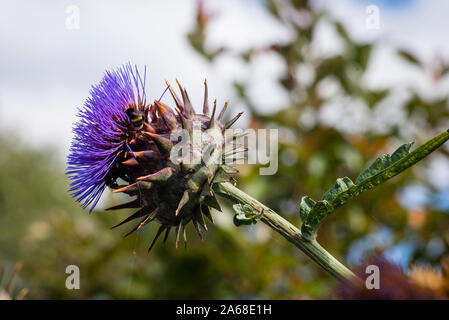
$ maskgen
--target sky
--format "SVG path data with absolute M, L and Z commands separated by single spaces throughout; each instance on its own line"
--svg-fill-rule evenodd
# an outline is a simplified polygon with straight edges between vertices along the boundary
M 195 15 L 195 3 L 191 1 L 135 1 L 131 6 L 129 1 L 13 1 L 0 2 L 0 127 L 17 131 L 17 119 L 21 119 L 20 133 L 32 145 L 50 144 L 60 148 L 62 157 L 67 154 L 72 136 L 71 129 L 78 107 L 82 106 L 89 93 L 90 87 L 101 79 L 105 70 L 130 62 L 141 68 L 147 66 L 147 90 L 150 99 L 159 98 L 165 88 L 164 80 L 174 81 L 177 77 L 188 90 L 190 95 L 198 104 L 202 101 L 203 81 L 207 77 L 210 89 L 210 97 L 216 97 L 221 104 L 227 99 L 231 89 L 226 77 L 235 72 L 222 66 L 210 66 L 190 48 L 185 36 L 192 26 Z M 242 4 L 237 1 L 229 1 L 223 8 L 221 16 L 217 18 L 215 29 L 223 29 L 224 25 L 232 24 L 235 35 L 240 34 L 240 38 L 232 38 L 236 47 L 252 43 L 256 44 L 277 37 L 276 29 L 265 23 L 265 12 L 256 4 Z M 67 9 L 71 4 L 79 7 L 80 29 L 66 29 Z M 245 21 L 245 10 L 251 10 L 253 21 Z M 213 1 L 212 6 L 217 7 L 218 1 Z
M 195 0 L 137 1 L 76 0 L 68 1 L 40 1 L 2 0 L 0 6 L 0 127 L 17 133 L 33 146 L 51 145 L 57 148 L 61 161 L 67 156 L 72 136 L 71 127 L 76 118 L 77 108 L 83 105 L 92 84 L 98 83 L 106 69 L 115 68 L 130 61 L 142 68 L 147 65 L 147 91 L 150 99 L 158 99 L 165 88 L 164 79 L 173 82 L 178 77 L 196 105 L 201 105 L 204 79 L 208 79 L 211 98 L 217 98 L 219 104 L 228 99 L 234 113 L 245 107 L 238 103 L 231 86 L 232 79 L 249 80 L 252 84 L 250 92 L 262 112 L 276 112 L 287 100 L 286 93 L 271 79 L 282 70 L 282 62 L 274 55 L 260 56 L 250 67 L 232 58 L 220 58 L 216 64 L 210 65 L 191 48 L 185 36 L 195 21 Z M 374 40 L 380 43 L 366 80 L 369 85 L 374 87 L 393 86 L 406 81 L 431 96 L 447 92 L 448 86 L 431 87 L 425 77 L 394 56 L 393 46 L 407 47 L 430 64 L 437 53 L 449 58 L 449 45 L 445 31 L 449 26 L 446 14 L 449 10 L 449 2 L 444 0 L 375 0 L 369 1 L 343 0 L 339 1 L 315 0 L 316 6 L 326 8 L 337 18 L 342 20 L 356 40 Z M 276 41 L 282 42 L 291 37 L 290 33 L 275 20 L 262 8 L 260 0 L 205 0 L 206 4 L 216 15 L 210 27 L 210 44 L 219 46 L 224 43 L 239 51 L 254 45 L 260 46 Z M 319 31 L 317 50 L 330 53 L 338 47 L 334 34 L 324 26 Z M 367 16 L 366 9 L 372 3 L 380 8 L 380 28 L 376 30 L 367 29 L 365 23 Z M 69 29 L 66 24 L 74 6 L 79 10 L 79 29 Z

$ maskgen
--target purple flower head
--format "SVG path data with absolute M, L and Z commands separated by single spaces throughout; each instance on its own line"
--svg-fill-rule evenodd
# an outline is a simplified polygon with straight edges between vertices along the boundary
M 116 71 L 107 71 L 99 84 L 91 87 L 90 96 L 86 101 L 83 108 L 80 108 L 78 114 L 79 120 L 74 126 L 73 131 L 75 135 L 73 140 L 68 158 L 68 167 L 66 172 L 71 180 L 70 191 L 84 209 L 91 204 L 90 213 L 97 203 L 106 187 L 107 176 L 120 154 L 127 149 L 127 133 L 130 123 L 129 118 L 125 112 L 130 107 L 139 110 L 143 110 L 146 98 L 145 91 L 146 68 L 142 79 L 136 66 L 134 70 L 129 62 Z

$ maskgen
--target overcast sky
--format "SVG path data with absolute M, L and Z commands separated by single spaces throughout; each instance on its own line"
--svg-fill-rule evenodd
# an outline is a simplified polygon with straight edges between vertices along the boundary
M 189 47 L 185 36 L 193 24 L 195 13 L 195 1 L 182 0 L 146 1 L 102 1 L 35 1 L 1 0 L 0 7 L 0 127 L 19 131 L 32 145 L 51 144 L 59 147 L 61 158 L 67 154 L 72 136 L 71 129 L 77 110 L 88 96 L 90 87 L 101 79 L 105 69 L 117 67 L 129 61 L 142 67 L 147 66 L 147 90 L 151 99 L 158 99 L 164 89 L 164 80 L 174 81 L 175 77 L 179 78 L 197 105 L 202 101 L 202 82 L 206 77 L 210 86 L 210 96 L 222 103 L 229 97 L 234 111 L 242 107 L 231 101 L 235 98 L 229 80 L 237 78 L 255 79 L 251 94 L 257 97 L 259 107 L 266 112 L 281 108 L 286 94 L 274 83 L 269 82 L 280 70 L 281 62 L 273 56 L 261 57 L 255 66 L 248 67 L 231 59 L 220 59 L 219 64 L 209 65 Z M 339 1 L 317 0 L 317 5 L 328 7 L 335 16 L 342 19 L 357 39 L 374 39 L 386 45 L 376 53 L 376 64 L 371 71 L 367 81 L 374 86 L 394 85 L 400 81 L 411 79 L 424 88 L 426 83 L 418 73 L 411 76 L 408 68 L 392 57 L 390 47 L 400 45 L 412 49 L 429 62 L 433 60 L 435 51 L 449 58 L 449 44 L 445 30 L 449 30 L 449 1 L 441 0 L 362 1 L 348 0 Z M 239 50 L 251 46 L 287 39 L 291 35 L 265 12 L 258 0 L 206 0 L 206 4 L 219 15 L 210 27 L 211 44 L 226 43 Z M 366 5 L 376 3 L 380 7 L 381 27 L 378 31 L 365 28 Z M 72 4 L 80 9 L 80 29 L 72 30 L 66 28 L 67 9 Z M 332 32 L 322 29 L 319 47 L 331 50 L 335 43 Z

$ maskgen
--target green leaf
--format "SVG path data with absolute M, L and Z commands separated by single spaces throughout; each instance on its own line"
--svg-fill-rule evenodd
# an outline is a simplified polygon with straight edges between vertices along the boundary
M 372 48 L 372 44 L 365 44 L 361 45 L 357 45 L 355 46 L 356 52 L 356 59 L 359 63 L 363 70 L 365 70 L 368 64 L 371 54 Z
M 306 221 L 306 219 L 308 215 L 312 208 L 316 205 L 316 201 L 307 196 L 303 196 L 305 197 L 302 197 L 300 205 L 300 217 L 302 221 Z
M 323 195 L 323 201 L 316 202 L 308 197 L 303 197 L 300 206 L 300 216 L 303 222 L 302 228 L 302 232 L 305 237 L 311 239 L 315 237 L 315 232 L 323 221 L 334 211 L 333 202 L 338 196 L 354 187 L 354 183 L 347 177 L 337 179 L 337 180 L 335 185 Z
M 368 91 L 362 93 L 362 97 L 367 104 L 371 108 L 378 104 L 381 101 L 387 97 L 390 92 L 389 88 L 384 90 L 380 90 Z
M 278 3 L 274 0 L 267 0 L 265 4 L 272 15 L 278 19 L 281 19 L 280 10 Z
M 241 204 L 235 204 L 234 203 L 233 208 L 236 214 L 234 216 L 233 221 L 236 226 L 244 225 L 248 225 L 255 224 L 260 219 L 260 215 L 256 213 L 255 212 L 254 210 L 250 205 L 246 204 L 245 205 Z
M 337 32 L 347 43 L 352 44 L 352 41 L 346 29 L 343 25 L 343 24 L 337 21 L 336 23 L 335 21 L 335 27 Z
M 316 237 L 316 231 L 321 223 L 332 213 L 334 209 L 330 203 L 325 200 L 323 200 L 316 203 L 310 211 L 302 225 L 301 230 L 304 237 L 310 240 Z
M 363 192 L 369 190 L 390 179 L 418 162 L 424 158 L 439 147 L 449 139 L 449 130 L 440 134 L 419 147 L 412 152 L 409 152 L 413 143 L 404 144 L 394 151 L 391 155 L 387 154 L 376 159 L 373 164 L 361 173 L 354 183 L 347 177 L 337 179 L 336 184 L 323 195 L 323 200 L 316 202 L 308 197 L 303 197 L 300 206 L 300 216 L 303 222 L 302 228 L 302 232 L 306 238 L 313 239 L 319 226 L 335 209 L 344 204 L 351 199 L 359 195 Z
M 414 142 L 410 142 L 412 143 L 408 143 L 404 144 L 397 149 L 392 153 L 391 158 L 392 163 L 394 163 L 409 154 L 410 149 Z
M 347 178 L 349 177 L 345 177 L 343 178 L 338 178 L 334 187 L 333 187 L 329 190 L 323 195 L 323 200 L 325 200 L 331 203 L 332 203 L 335 198 L 342 192 L 349 190 L 350 188 L 354 186 L 354 184 L 351 179 Z
M 373 176 L 377 174 L 381 171 L 385 169 L 400 159 L 404 157 L 409 154 L 409 151 L 413 143 L 408 143 L 401 146 L 390 155 L 388 154 L 383 155 L 375 160 L 375 161 L 369 168 L 362 172 L 356 180 L 354 184 L 358 184 L 364 180 Z
M 421 67 L 422 65 L 422 64 L 416 56 L 409 52 L 401 49 L 402 50 L 398 50 L 398 53 L 400 57 L 401 57 L 410 63 Z

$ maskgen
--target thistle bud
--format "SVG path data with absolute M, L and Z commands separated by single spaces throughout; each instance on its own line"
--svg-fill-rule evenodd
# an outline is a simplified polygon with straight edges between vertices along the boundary
M 213 191 L 213 184 L 232 180 L 231 174 L 236 170 L 223 164 L 225 137 L 225 131 L 240 117 L 241 113 L 227 123 L 223 123 L 223 116 L 227 106 L 227 102 L 217 117 L 216 101 L 210 113 L 207 82 L 204 82 L 204 94 L 203 111 L 200 115 L 196 113 L 187 92 L 177 80 L 180 98 L 171 85 L 167 83 L 168 89 L 173 99 L 175 109 L 157 100 L 150 104 L 146 102 L 145 83 L 145 72 L 142 77 L 137 69 L 128 64 L 116 71 L 107 72 L 101 82 L 92 88 L 91 95 L 79 113 L 79 119 L 74 128 L 74 138 L 68 159 L 67 173 L 72 181 L 70 190 L 85 209 L 90 205 L 91 212 L 107 186 L 115 193 L 125 193 L 135 198 L 131 201 L 108 209 L 137 208 L 136 212 L 114 227 L 139 219 L 128 234 L 138 230 L 152 221 L 159 223 L 159 228 L 149 250 L 164 231 L 164 242 L 171 229 L 175 229 L 176 247 L 182 238 L 186 246 L 185 228 L 190 221 L 202 239 L 202 231 L 207 231 L 206 219 L 212 220 L 211 207 L 221 211 L 221 206 Z

